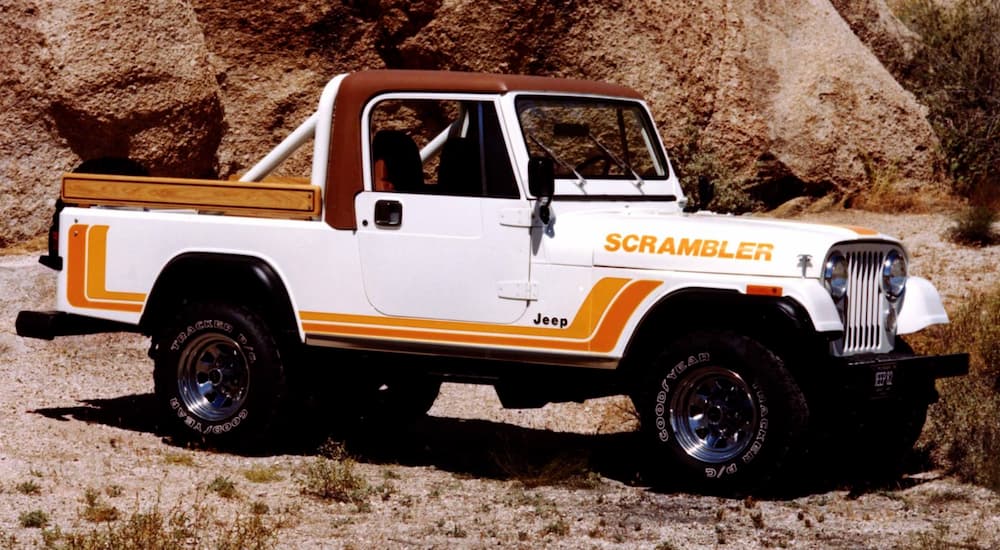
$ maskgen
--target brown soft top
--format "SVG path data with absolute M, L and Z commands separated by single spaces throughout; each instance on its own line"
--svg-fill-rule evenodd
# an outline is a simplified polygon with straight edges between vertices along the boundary
M 641 95 L 633 89 L 615 84 L 567 78 L 449 71 L 395 70 L 369 70 L 349 74 L 342 80 L 335 101 L 334 119 L 326 187 L 326 221 L 331 226 L 340 229 L 355 229 L 354 196 L 363 190 L 362 154 L 360 141 L 361 131 L 361 112 L 368 101 L 379 94 L 393 92 L 456 92 L 501 94 L 509 92 L 548 92 L 643 99 Z

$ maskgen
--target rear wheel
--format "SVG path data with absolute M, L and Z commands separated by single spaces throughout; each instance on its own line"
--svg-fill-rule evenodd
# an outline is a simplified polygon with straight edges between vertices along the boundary
M 161 333 L 154 350 L 155 366 L 154 370 L 155 392 L 167 416 L 170 430 L 182 438 L 198 440 L 211 444 L 254 444 L 270 435 L 278 422 L 285 395 L 285 381 L 284 368 L 277 344 L 263 320 L 250 309 L 223 303 L 191 304 L 184 307 L 169 327 Z
M 698 485 L 712 492 L 751 491 L 765 487 L 796 451 L 801 435 L 808 420 L 808 409 L 803 394 L 778 357 L 752 339 L 729 332 L 692 334 L 666 347 L 655 359 L 633 395 L 647 441 L 652 447 L 652 459 L 646 466 L 646 475 L 653 486 L 676 485 L 678 480 L 700 480 Z

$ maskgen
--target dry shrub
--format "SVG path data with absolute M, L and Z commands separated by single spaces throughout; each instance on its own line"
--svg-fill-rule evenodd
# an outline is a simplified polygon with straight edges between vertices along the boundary
M 1000 242 L 1000 235 L 992 228 L 997 219 L 997 214 L 991 207 L 974 205 L 968 207 L 956 217 L 955 224 L 950 230 L 949 237 L 956 243 L 971 246 L 990 246 Z
M 43 532 L 44 547 L 71 550 L 141 549 L 181 550 L 190 548 L 251 549 L 263 550 L 277 547 L 278 533 L 284 526 L 280 519 L 268 522 L 258 514 L 243 516 L 238 514 L 233 518 L 219 518 L 211 508 L 194 501 L 186 507 L 180 505 L 165 514 L 157 505 L 147 510 L 136 509 L 127 517 L 117 521 L 110 522 L 99 528 L 74 532 L 63 532 L 59 527 Z
M 966 376 L 946 378 L 937 382 L 941 399 L 930 408 L 928 421 L 919 444 L 927 449 L 938 464 L 948 469 L 963 480 L 1000 491 L 1000 461 L 996 460 L 1000 452 L 1000 284 L 989 291 L 973 296 L 953 315 L 950 324 L 933 328 L 912 342 L 917 350 L 924 353 L 970 353 L 970 373 Z
M 967 197 L 986 191 L 996 194 L 999 190 L 996 175 L 1000 169 L 1000 37 L 1000 4 L 995 0 L 956 0 L 948 3 L 935 0 L 905 0 L 900 3 L 897 13 L 907 26 L 920 35 L 919 47 L 899 78 L 929 109 L 929 118 L 939 138 L 947 163 L 946 168 L 958 194 Z
M 901 192 L 897 187 L 900 179 L 898 167 L 894 164 L 881 162 L 869 155 L 861 155 L 860 159 L 864 170 L 868 186 L 864 193 L 857 196 L 852 202 L 852 207 L 875 212 L 888 212 L 915 211 L 917 204 L 915 198 L 916 194 Z
M 603 483 L 601 476 L 590 469 L 591 457 L 588 451 L 580 449 L 566 449 L 554 450 L 541 448 L 527 437 L 510 436 L 501 438 L 490 454 L 495 466 L 506 478 L 520 482 L 525 488 L 533 488 L 543 486 L 562 486 L 583 489 L 595 489 Z
M 355 471 L 356 461 L 351 457 L 342 443 L 330 440 L 319 449 L 320 455 L 305 466 L 298 479 L 301 493 L 322 499 L 345 503 L 354 503 L 361 511 L 368 507 L 368 499 L 372 491 L 365 478 Z
M 42 528 L 48 525 L 50 520 L 48 514 L 41 510 L 31 510 L 33 511 L 26 512 L 19 515 L 19 522 L 22 527 L 27 528 Z

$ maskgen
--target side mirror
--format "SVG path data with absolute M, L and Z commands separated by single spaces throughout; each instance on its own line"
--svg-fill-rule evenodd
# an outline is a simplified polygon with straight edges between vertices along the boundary
M 554 163 L 552 159 L 547 157 L 532 157 L 529 161 L 528 170 L 529 190 L 533 196 L 540 198 L 545 197 L 550 198 L 554 192 Z
M 554 190 L 554 162 L 551 158 L 545 157 L 533 157 L 529 160 L 528 169 L 528 182 L 529 192 L 534 196 L 538 198 L 539 217 L 543 224 L 549 224 L 551 214 L 549 206 Z

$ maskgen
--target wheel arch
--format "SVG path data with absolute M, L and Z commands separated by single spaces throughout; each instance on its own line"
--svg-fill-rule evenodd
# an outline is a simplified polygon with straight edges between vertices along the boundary
M 806 308 L 792 298 L 748 295 L 735 290 L 707 288 L 688 288 L 673 292 L 663 297 L 644 314 L 626 348 L 619 369 L 625 375 L 633 374 L 656 353 L 661 351 L 666 338 L 671 338 L 694 331 L 712 330 L 737 332 L 754 338 L 780 356 L 819 340 L 826 341 L 816 331 Z
M 252 308 L 260 313 L 279 337 L 301 339 L 301 335 L 289 292 L 283 280 L 274 267 L 261 258 L 247 255 L 203 252 L 187 252 L 172 258 L 161 271 L 154 284 L 140 321 L 140 326 L 144 333 L 152 334 L 167 321 L 180 304 L 195 301 L 229 301 Z

